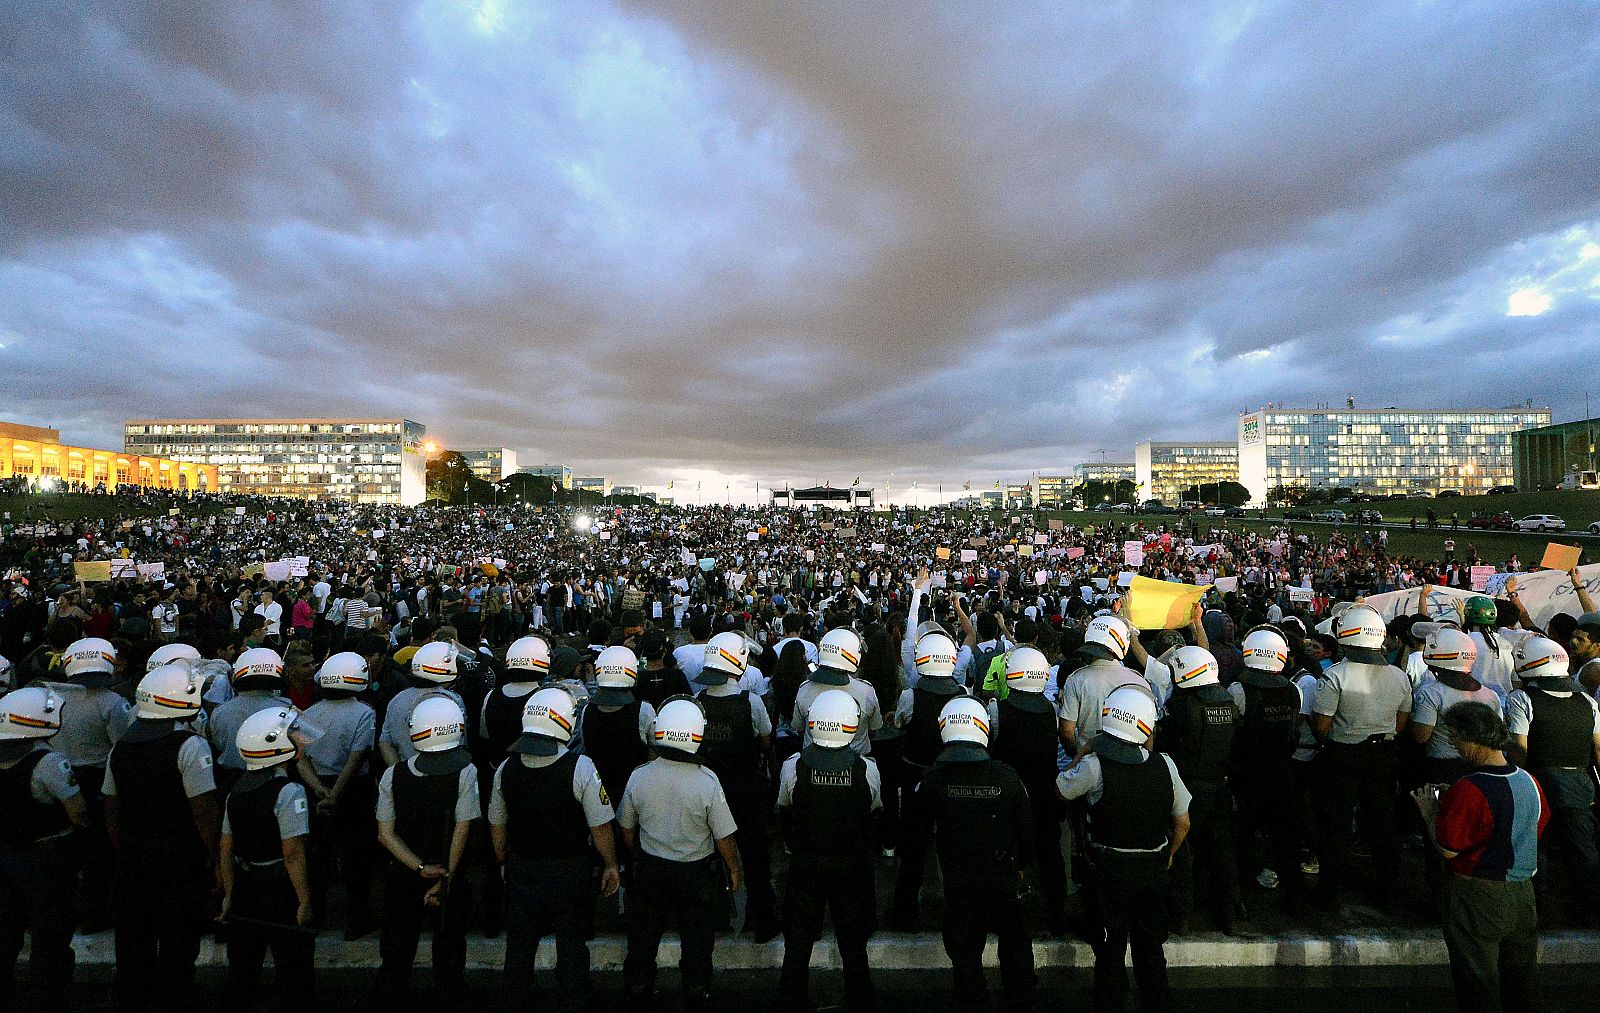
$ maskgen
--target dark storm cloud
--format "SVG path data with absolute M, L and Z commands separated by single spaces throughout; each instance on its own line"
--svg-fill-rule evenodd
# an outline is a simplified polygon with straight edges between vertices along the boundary
M 902 480 L 1063 468 L 1101 447 L 1124 459 L 1139 438 L 1228 438 L 1236 411 L 1270 400 L 1433 405 L 1545 401 L 1570 418 L 1582 396 L 1557 380 L 1563 363 L 1600 353 L 1598 131 L 1600 16 L 1590 4 L 1077 4 L 1032 11 L 992 5 L 708 5 L 685 0 L 592 5 L 441 1 L 416 5 L 11 5 L 0 11 L 0 338 L 9 416 L 48 420 L 113 443 L 128 415 L 407 413 L 453 445 L 500 444 L 650 480 L 704 468 L 755 479 L 894 472 Z M 1521 288 L 1550 294 L 1548 313 L 1510 318 L 1506 299 Z

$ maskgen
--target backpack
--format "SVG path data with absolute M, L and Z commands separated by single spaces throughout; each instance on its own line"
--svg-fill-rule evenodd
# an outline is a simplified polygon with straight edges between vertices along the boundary
M 971 664 L 968 670 L 968 690 L 985 700 L 996 698 L 1004 699 L 1005 694 L 1005 661 L 1007 652 L 1003 640 L 997 640 L 993 648 L 978 649 L 974 647 Z

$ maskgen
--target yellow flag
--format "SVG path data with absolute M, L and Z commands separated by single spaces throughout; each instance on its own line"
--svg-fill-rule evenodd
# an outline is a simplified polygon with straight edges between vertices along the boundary
M 1153 629 L 1176 629 L 1188 625 L 1194 606 L 1212 585 L 1200 586 L 1157 580 L 1137 575 L 1132 578 L 1127 597 L 1127 614 L 1133 625 L 1142 630 Z

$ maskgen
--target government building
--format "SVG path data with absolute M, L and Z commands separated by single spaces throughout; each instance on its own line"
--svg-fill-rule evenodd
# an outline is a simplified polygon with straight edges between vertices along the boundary
M 83 487 L 83 491 L 113 492 L 125 487 L 184 492 L 218 492 L 219 484 L 218 469 L 212 465 L 135 452 L 121 452 L 63 445 L 57 429 L 0 422 L 0 479 L 23 479 L 32 487 L 44 489 Z
M 1191 487 L 1199 487 L 1200 499 L 1205 502 L 1217 502 L 1217 492 L 1207 492 L 1204 486 L 1239 481 L 1239 449 L 1233 442 L 1169 442 L 1149 441 L 1136 445 L 1134 467 L 1138 498 L 1142 500 L 1158 500 L 1166 506 L 1175 506 L 1185 499 L 1184 492 Z

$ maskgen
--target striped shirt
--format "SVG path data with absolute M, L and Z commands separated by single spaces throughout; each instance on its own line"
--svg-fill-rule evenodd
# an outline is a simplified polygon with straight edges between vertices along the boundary
M 1531 879 L 1537 871 L 1538 840 L 1548 824 L 1549 812 L 1540 786 L 1528 772 L 1509 764 L 1477 769 L 1457 781 L 1441 798 L 1436 825 L 1436 837 L 1441 848 L 1457 853 L 1446 861 L 1452 871 L 1462 876 L 1488 880 L 1518 882 Z
M 368 615 L 368 605 L 364 599 L 351 597 L 344 602 L 345 618 L 345 624 L 348 630 L 364 630 L 369 628 Z

